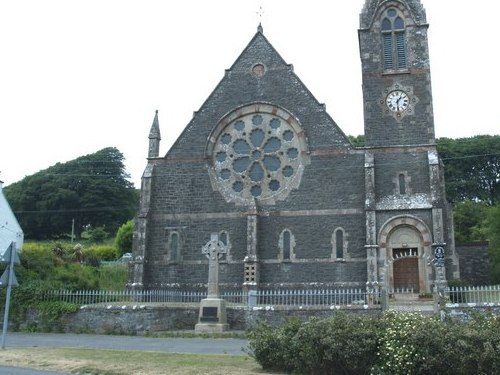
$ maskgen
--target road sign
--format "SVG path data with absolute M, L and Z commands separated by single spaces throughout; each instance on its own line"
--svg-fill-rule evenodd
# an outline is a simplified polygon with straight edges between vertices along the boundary
M 13 241 L 8 248 L 0 255 L 0 262 L 3 263 L 11 263 L 11 257 L 14 256 L 13 264 L 20 264 L 20 261 L 18 253 L 14 250 Z
M 9 279 L 10 267 L 11 266 L 7 267 L 0 278 L 0 287 L 13 286 L 17 286 L 19 285 L 16 277 L 14 272 L 12 270 L 12 275 L 10 281 L 10 285 L 9 283 Z

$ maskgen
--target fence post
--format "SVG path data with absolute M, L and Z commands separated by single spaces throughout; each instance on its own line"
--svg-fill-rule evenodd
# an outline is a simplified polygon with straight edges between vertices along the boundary
M 384 286 L 382 287 L 381 288 L 381 305 L 382 311 L 386 311 L 388 309 L 389 305 L 389 295 L 386 287 Z
M 247 305 L 249 309 L 253 309 L 257 304 L 257 291 L 255 290 L 249 290 L 248 292 Z

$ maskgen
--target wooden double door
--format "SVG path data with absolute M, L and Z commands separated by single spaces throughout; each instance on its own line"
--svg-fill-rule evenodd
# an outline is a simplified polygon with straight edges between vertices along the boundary
M 418 255 L 418 250 L 416 249 L 394 249 L 394 257 L 395 259 L 393 263 L 393 286 L 394 290 L 413 290 L 414 293 L 419 293 L 420 289 L 419 276 L 419 261 L 417 256 L 412 256 L 411 254 Z M 399 254 L 403 254 L 399 257 L 397 255 Z

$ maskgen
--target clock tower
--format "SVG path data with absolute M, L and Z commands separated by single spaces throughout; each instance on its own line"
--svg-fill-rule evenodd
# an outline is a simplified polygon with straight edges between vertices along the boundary
M 419 0 L 367 0 L 360 17 L 359 37 L 362 71 L 365 134 L 366 146 L 375 147 L 435 144 L 432 104 L 431 81 L 427 35 L 428 26 L 425 11 Z

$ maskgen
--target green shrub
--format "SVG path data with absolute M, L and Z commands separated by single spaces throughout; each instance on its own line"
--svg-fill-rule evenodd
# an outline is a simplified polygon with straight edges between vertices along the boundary
M 134 220 L 129 220 L 118 229 L 115 239 L 114 244 L 118 251 L 118 257 L 128 252 L 132 252 L 133 233 L 134 227 Z
M 20 257 L 22 268 L 28 272 L 35 274 L 38 279 L 46 280 L 54 273 L 55 263 L 54 256 L 52 252 L 50 244 L 32 243 L 25 243 L 21 252 Z
M 292 372 L 303 374 L 368 374 L 376 359 L 378 343 L 378 333 L 379 321 L 375 318 L 338 313 L 328 319 L 312 319 L 306 322 L 294 319 L 287 321 L 282 327 L 273 328 L 266 323 L 261 323 L 248 334 L 250 353 L 265 370 Z
M 375 361 L 378 344 L 378 319 L 354 315 L 350 315 L 340 312 L 327 319 L 321 320 L 313 319 L 301 326 L 297 333 L 293 338 L 292 347 L 299 348 L 293 357 L 294 369 L 300 373 L 311 374 L 367 374 Z
M 271 327 L 267 322 L 261 322 L 253 329 L 248 333 L 249 345 L 249 354 L 254 357 L 264 370 L 273 370 L 289 372 L 293 370 L 293 358 L 296 353 L 295 348 L 290 346 L 293 338 L 303 323 L 297 319 L 289 319 L 282 327 L 276 328 Z
M 118 254 L 117 255 L 117 250 L 114 246 L 110 245 L 94 245 L 84 250 L 84 258 L 86 259 L 94 257 L 100 261 L 112 261 L 116 259 Z
M 378 362 L 371 374 L 426 374 L 430 373 L 447 374 L 454 368 L 448 366 L 445 355 L 450 356 L 452 352 L 444 353 L 446 346 L 446 325 L 433 317 L 427 317 L 417 313 L 401 313 L 390 311 L 383 316 L 382 323 L 382 329 L 379 340 Z
M 447 320 L 443 321 L 416 313 L 402 313 L 390 311 L 381 318 L 374 318 L 338 313 L 330 318 L 322 320 L 312 319 L 306 322 L 292 320 L 280 327 L 274 328 L 265 323 L 261 323 L 248 334 L 250 353 L 264 369 L 299 374 L 332 375 L 336 374 L 407 375 L 441 374 L 439 375 L 500 374 L 500 317 L 478 314 L 468 323 L 457 323 Z
M 82 238 L 86 238 L 87 239 L 92 243 L 98 243 L 102 242 L 107 238 L 109 237 L 109 233 L 106 231 L 104 226 L 94 228 L 90 227 L 83 232 L 82 234 Z

